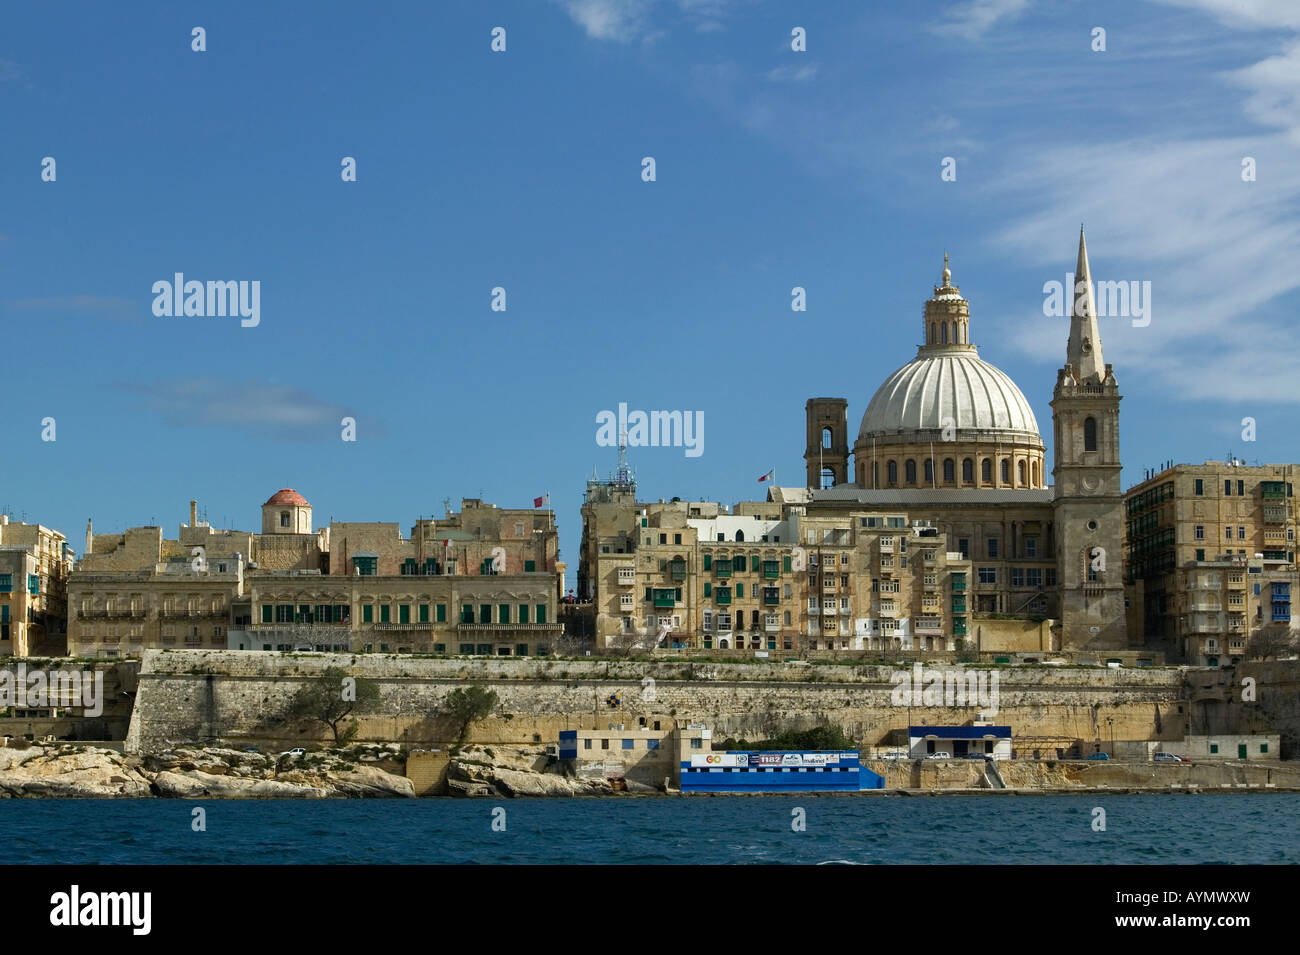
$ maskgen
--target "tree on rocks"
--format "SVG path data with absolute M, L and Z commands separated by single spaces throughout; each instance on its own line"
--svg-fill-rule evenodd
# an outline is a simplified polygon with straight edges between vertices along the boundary
M 449 693 L 445 701 L 445 710 L 456 722 L 459 728 L 456 743 L 457 748 L 464 744 L 469 728 L 473 723 L 490 715 L 499 703 L 497 693 L 477 683 L 468 687 L 456 689 Z
M 330 729 L 336 744 L 353 739 L 358 729 L 355 721 L 344 727 L 354 716 L 375 711 L 379 708 L 380 696 L 378 684 L 366 678 L 350 676 L 343 668 L 330 667 L 304 684 L 291 700 L 286 715 L 288 719 L 322 723 Z

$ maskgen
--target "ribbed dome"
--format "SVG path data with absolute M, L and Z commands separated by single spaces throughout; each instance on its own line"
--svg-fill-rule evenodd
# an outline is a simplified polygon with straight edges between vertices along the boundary
M 1036 419 L 1024 395 L 1005 373 L 979 358 L 973 345 L 947 347 L 923 347 L 918 358 L 895 371 L 875 393 L 864 414 L 859 433 L 859 441 L 874 435 L 895 435 L 900 431 L 941 430 L 950 418 L 957 430 L 1005 431 L 1031 435 L 1040 440 Z

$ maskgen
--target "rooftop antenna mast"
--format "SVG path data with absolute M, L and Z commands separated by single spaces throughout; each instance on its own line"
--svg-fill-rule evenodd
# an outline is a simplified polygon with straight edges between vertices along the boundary
M 631 486 L 633 480 L 632 473 L 627 456 L 627 438 L 626 429 L 620 430 L 618 450 L 618 462 L 615 479 L 615 483 L 621 487 Z

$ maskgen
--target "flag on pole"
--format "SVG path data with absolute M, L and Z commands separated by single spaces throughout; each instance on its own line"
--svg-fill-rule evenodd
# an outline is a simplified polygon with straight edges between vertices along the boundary
M 541 497 L 537 497 L 533 499 L 533 504 L 534 508 L 539 508 L 543 507 L 545 500 L 545 496 Z
M 766 474 L 757 478 L 758 482 L 764 482 L 770 479 L 774 476 L 774 468 Z

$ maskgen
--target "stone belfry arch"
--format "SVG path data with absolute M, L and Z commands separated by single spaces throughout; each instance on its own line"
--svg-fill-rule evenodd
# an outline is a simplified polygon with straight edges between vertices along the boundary
M 1066 366 L 1060 369 L 1051 404 L 1054 430 L 1054 516 L 1063 649 L 1119 649 L 1128 646 L 1122 571 L 1122 552 L 1124 512 L 1119 441 L 1119 406 L 1121 398 L 1111 364 L 1104 363 L 1084 233 L 1081 227 L 1074 288 L 1066 297 L 1072 304 Z
M 806 418 L 807 426 L 805 459 L 808 488 L 822 488 L 821 474 L 824 468 L 832 474 L 834 487 L 848 483 L 849 465 L 849 453 L 847 437 L 847 401 L 842 398 L 810 398 L 806 403 Z

